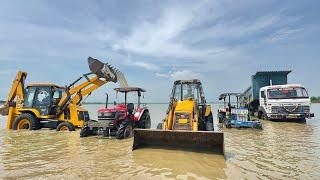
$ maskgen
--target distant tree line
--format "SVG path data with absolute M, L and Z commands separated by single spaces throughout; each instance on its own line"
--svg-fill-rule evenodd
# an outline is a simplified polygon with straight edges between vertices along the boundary
M 311 98 L 311 102 L 314 103 L 320 103 L 320 96 L 315 97 L 317 96 L 312 96 Z

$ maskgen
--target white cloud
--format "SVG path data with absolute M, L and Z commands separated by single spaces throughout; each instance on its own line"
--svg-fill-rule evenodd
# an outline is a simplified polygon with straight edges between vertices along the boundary
M 200 79 L 202 77 L 200 73 L 194 72 L 190 70 L 183 70 L 179 71 L 169 72 L 168 74 L 160 73 L 155 73 L 156 76 L 159 77 L 169 78 L 173 80 L 181 80 L 196 79 Z
M 166 78 L 170 77 L 170 74 L 160 73 L 156 73 L 154 74 L 158 77 L 162 77 Z

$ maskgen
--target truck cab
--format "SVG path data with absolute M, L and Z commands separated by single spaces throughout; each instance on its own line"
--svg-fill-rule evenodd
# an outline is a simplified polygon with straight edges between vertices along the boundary
M 258 117 L 263 119 L 278 120 L 304 120 L 307 118 L 315 117 L 313 113 L 310 113 L 310 109 L 311 101 L 309 97 L 308 93 L 304 86 L 297 84 L 287 84 L 283 85 L 277 85 L 267 86 L 260 88 L 259 95 L 259 100 Z

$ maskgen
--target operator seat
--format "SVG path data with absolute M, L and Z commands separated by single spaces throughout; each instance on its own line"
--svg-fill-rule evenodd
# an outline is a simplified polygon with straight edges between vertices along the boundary
M 127 109 L 129 114 L 133 114 L 134 108 L 134 104 L 132 103 L 128 103 L 127 105 Z

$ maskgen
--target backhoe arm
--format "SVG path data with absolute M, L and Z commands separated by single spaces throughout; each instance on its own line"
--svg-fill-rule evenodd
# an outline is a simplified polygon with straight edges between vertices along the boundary
M 69 104 L 79 105 L 85 96 L 90 95 L 94 91 L 105 84 L 109 82 L 120 82 L 121 86 L 128 86 L 125 78 L 121 72 L 110 65 L 109 64 L 105 64 L 98 60 L 90 57 L 88 59 L 89 68 L 91 72 L 83 75 L 84 76 L 79 78 L 67 87 L 66 92 L 61 99 L 58 104 L 58 108 L 56 112 L 58 116 L 67 108 Z M 76 85 L 83 77 L 88 80 L 78 85 Z M 95 75 L 90 78 L 89 75 Z
M 19 105 L 20 104 L 23 102 L 24 98 L 24 83 L 27 76 L 27 74 L 26 72 L 18 71 L 18 72 L 14 80 L 10 91 L 5 104 L 3 108 L 2 106 L 0 109 L 0 114 L 5 116 L 8 115 L 8 111 L 9 107 L 14 106 L 15 106 L 15 104 L 14 100 L 16 99 L 16 101 Z

